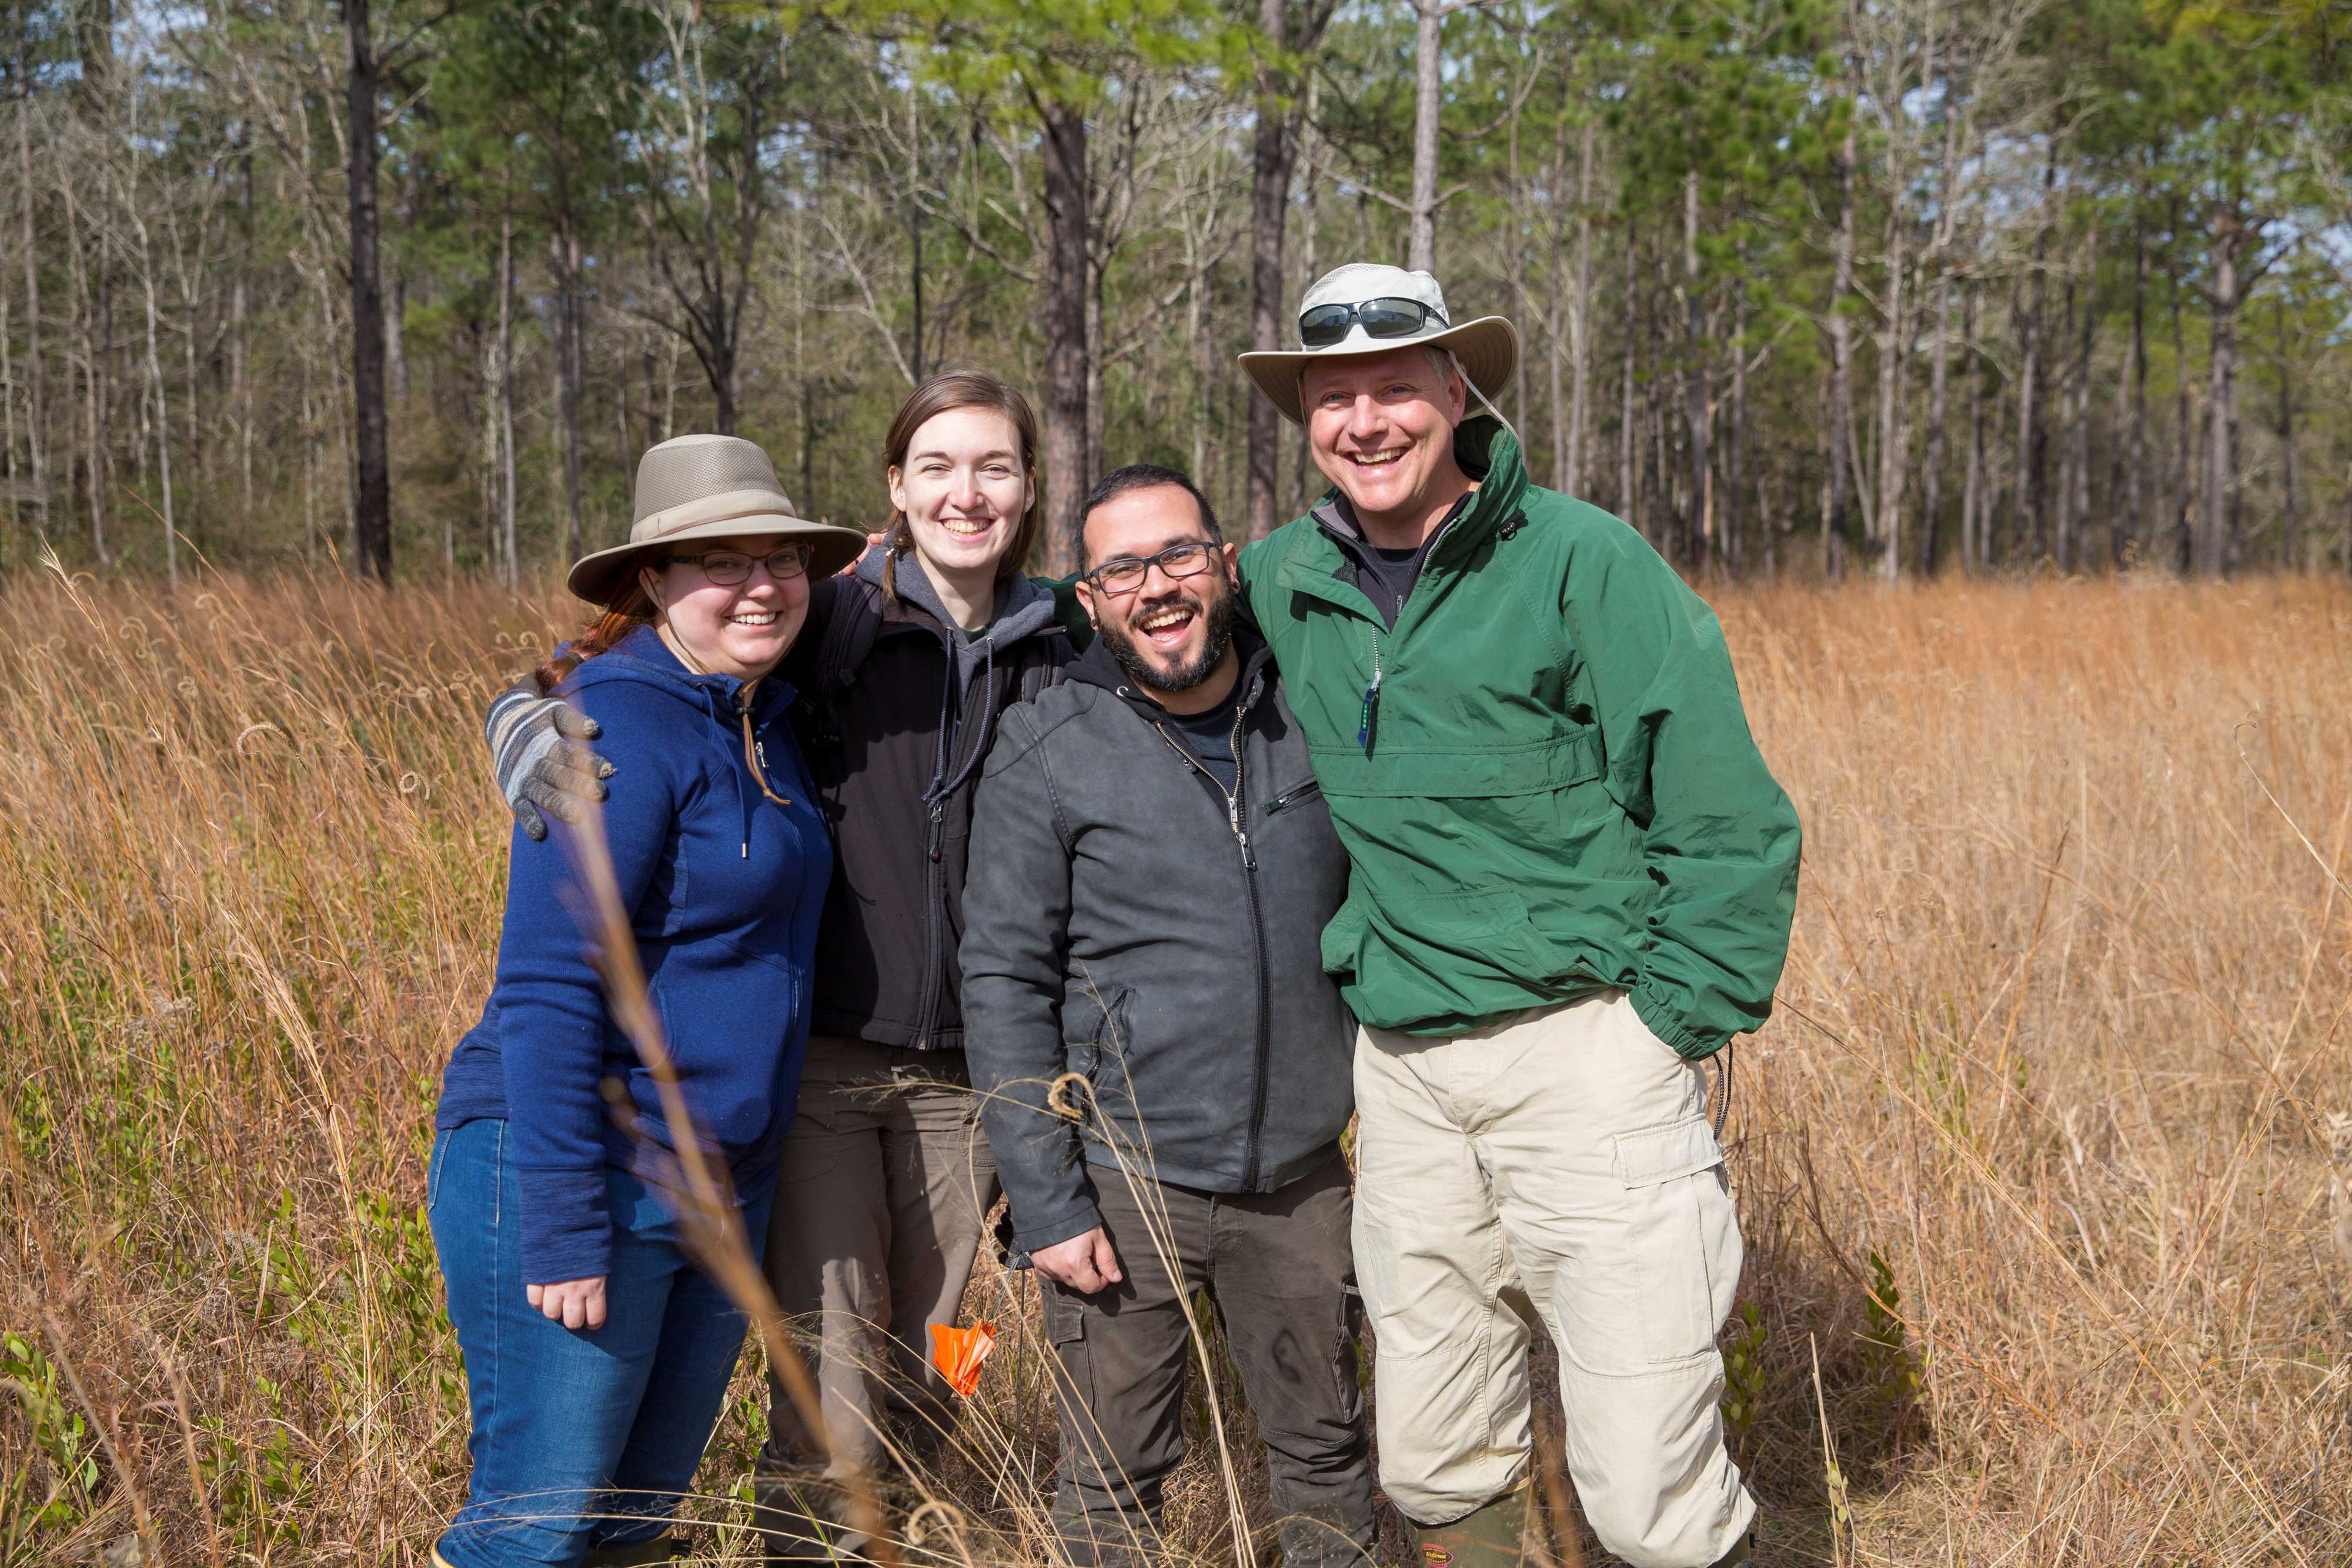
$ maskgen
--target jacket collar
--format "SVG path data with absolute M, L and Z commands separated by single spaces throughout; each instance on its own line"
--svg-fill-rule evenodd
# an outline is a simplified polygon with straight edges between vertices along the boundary
M 1142 691 L 1118 664 L 1105 641 L 1097 637 L 1068 671 L 1067 679 L 1112 692 L 1142 717 L 1155 724 L 1171 716 L 1167 710 Z M 1233 644 L 1241 660 L 1235 688 L 1242 693 L 1244 707 L 1255 702 L 1272 668 L 1272 650 L 1246 621 L 1237 616 L 1233 628 Z
M 1480 482 L 1466 510 L 1457 515 L 1430 552 L 1428 566 L 1450 559 L 1501 528 L 1518 515 L 1529 486 L 1518 442 L 1497 418 L 1482 413 L 1465 419 L 1454 432 L 1454 457 L 1465 472 Z M 1283 589 L 1301 591 L 1372 619 L 1376 614 L 1370 601 L 1351 580 L 1347 547 L 1359 545 L 1362 534 L 1336 487 L 1328 490 L 1307 515 L 1316 527 L 1305 532 L 1278 570 L 1276 580 Z

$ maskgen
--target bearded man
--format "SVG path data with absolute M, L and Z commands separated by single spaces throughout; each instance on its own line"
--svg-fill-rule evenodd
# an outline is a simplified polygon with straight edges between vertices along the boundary
M 1338 1142 L 1349 1121 L 1352 1024 L 1322 961 L 1318 935 L 1342 903 L 1348 867 L 1262 640 L 1237 622 L 1232 547 L 1222 543 L 1208 501 L 1181 473 L 1140 464 L 1107 475 L 1087 498 L 1078 593 L 1097 633 L 1064 684 L 1007 711 L 976 797 L 961 950 L 967 1055 L 1008 1202 L 1008 1249 L 1034 1262 L 1056 1371 L 1062 1458 L 1053 1517 L 1072 1561 L 1121 1564 L 1158 1559 L 1164 1483 L 1184 1456 L 1183 1396 L 1195 1354 L 1195 1297 L 1213 1301 L 1265 1445 L 1281 1556 L 1289 1568 L 1360 1562 L 1374 1542 L 1372 1485 L 1358 1371 L 1348 1168 Z

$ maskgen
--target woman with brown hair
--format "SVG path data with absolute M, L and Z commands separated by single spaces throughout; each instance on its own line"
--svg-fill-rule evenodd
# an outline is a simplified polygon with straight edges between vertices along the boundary
M 998 377 L 969 370 L 935 375 L 912 391 L 890 423 L 882 466 L 895 514 L 883 541 L 847 573 L 814 585 L 805 631 L 783 672 L 802 694 L 793 715 L 835 843 L 836 863 L 817 939 L 812 1038 L 796 1121 L 785 1142 L 765 1265 L 782 1306 L 806 1333 L 833 1448 L 829 1461 L 778 1388 L 759 1489 L 774 1557 L 821 1559 L 864 1544 L 846 1521 L 841 1482 L 853 1469 L 884 1469 L 890 1447 L 921 1456 L 952 1424 L 944 1384 L 929 1362 L 929 1325 L 953 1322 L 998 1184 L 964 1067 L 958 953 L 971 795 L 1003 709 L 1057 681 L 1076 654 L 1049 591 L 1020 572 L 1039 522 L 1035 418 L 1026 400 Z M 536 804 L 561 812 L 594 768 L 583 748 L 556 740 L 583 729 L 524 685 L 499 699 L 489 723 L 502 787 L 521 817 Z

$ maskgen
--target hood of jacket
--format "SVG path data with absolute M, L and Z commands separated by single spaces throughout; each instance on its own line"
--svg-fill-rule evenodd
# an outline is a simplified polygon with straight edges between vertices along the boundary
M 969 685 L 974 669 L 1013 643 L 1057 624 L 1052 591 L 1019 573 L 999 580 L 991 623 L 982 632 L 968 637 L 955 634 L 957 623 L 941 601 L 919 556 L 910 551 L 900 561 L 893 580 L 898 600 L 931 619 L 950 638 L 960 686 Z M 867 550 L 855 567 L 855 576 L 879 590 L 887 551 L 878 548 Z
M 604 653 L 576 667 L 553 695 L 563 695 L 618 681 L 631 681 L 659 687 L 707 714 L 714 727 L 711 737 L 730 758 L 727 773 L 735 781 L 747 852 L 756 792 L 741 756 L 740 707 L 745 682 L 724 674 L 690 672 L 651 625 L 636 627 Z M 796 696 L 795 688 L 774 672 L 754 684 L 750 708 L 753 737 L 763 738 L 771 724 L 781 719 Z

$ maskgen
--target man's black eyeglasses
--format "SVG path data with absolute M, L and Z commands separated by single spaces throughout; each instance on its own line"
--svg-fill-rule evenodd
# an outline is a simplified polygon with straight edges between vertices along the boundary
M 788 544 L 757 559 L 735 551 L 714 551 L 698 557 L 679 555 L 667 557 L 665 564 L 691 563 L 698 565 L 709 581 L 719 586 L 737 586 L 749 580 L 753 559 L 763 560 L 770 577 L 779 581 L 803 576 L 808 569 L 811 549 L 805 544 Z
M 1108 562 L 1085 576 L 1101 591 L 1111 594 L 1126 594 L 1140 587 L 1155 563 L 1171 580 L 1196 576 L 1206 570 L 1216 547 L 1206 541 L 1193 540 L 1173 545 L 1149 558 L 1121 558 Z
M 1298 318 L 1301 340 L 1306 348 L 1321 349 L 1339 343 L 1348 334 L 1352 324 L 1360 323 L 1368 336 L 1378 340 L 1404 338 L 1417 334 L 1427 322 L 1433 321 L 1441 328 L 1450 325 L 1442 312 L 1419 301 L 1391 296 L 1353 304 L 1334 303 L 1312 307 Z

